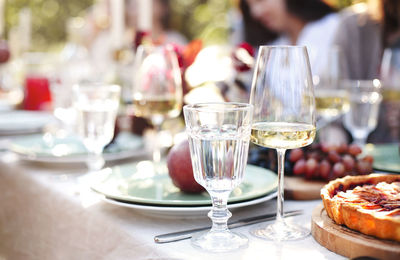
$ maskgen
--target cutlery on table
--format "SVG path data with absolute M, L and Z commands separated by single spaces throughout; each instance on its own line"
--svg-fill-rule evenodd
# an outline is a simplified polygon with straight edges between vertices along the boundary
M 158 235 L 153 238 L 156 243 L 165 243 L 183 240 L 191 238 L 193 234 L 202 231 L 210 229 L 209 225 L 208 227 L 205 227 L 182 231 Z M 276 217 L 276 213 L 269 214 L 263 215 L 242 219 L 228 224 L 228 228 L 230 229 L 258 223 L 266 221 L 274 220 Z M 294 211 L 289 211 L 284 213 L 284 217 L 296 216 L 302 213 L 302 210 L 296 210 Z

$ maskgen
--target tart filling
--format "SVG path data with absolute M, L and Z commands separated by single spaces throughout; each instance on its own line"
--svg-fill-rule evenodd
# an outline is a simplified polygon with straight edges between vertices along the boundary
M 321 190 L 321 196 L 323 200 L 324 206 L 329 216 L 338 224 L 343 224 L 352 229 L 357 230 L 365 234 L 374 236 L 385 239 L 390 239 L 400 241 L 400 175 L 392 175 L 372 174 L 365 176 L 350 176 L 332 181 Z

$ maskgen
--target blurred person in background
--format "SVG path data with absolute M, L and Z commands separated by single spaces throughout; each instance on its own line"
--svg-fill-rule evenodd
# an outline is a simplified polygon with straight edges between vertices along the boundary
M 246 0 L 239 0 L 235 4 L 237 11 L 237 15 L 233 16 L 234 21 L 232 21 L 235 25 L 232 29 L 230 43 L 235 46 L 245 42 L 249 43 L 254 49 L 258 49 L 259 45 L 266 45 L 270 43 L 275 40 L 278 36 L 277 32 L 274 32 L 261 23 L 259 20 L 252 16 L 249 5 Z
M 280 35 L 280 37 L 271 44 L 277 45 L 304 45 L 308 48 L 313 75 L 321 75 L 327 67 L 329 51 L 333 44 L 335 34 L 339 24 L 339 16 L 334 8 L 322 0 L 245 0 L 249 6 L 252 16 L 266 27 Z
M 172 29 L 170 25 L 170 17 L 171 13 L 169 0 L 152 0 L 152 23 L 151 36 L 153 40 L 156 44 L 160 44 L 171 43 L 183 45 L 187 43 L 187 39 L 180 33 Z M 136 31 L 141 28 L 138 28 L 138 0 L 126 0 L 126 25 Z
M 382 59 L 383 48 L 392 47 L 400 47 L 400 1 L 396 0 L 370 0 L 365 3 L 360 3 L 343 10 L 341 13 L 342 18 L 340 24 L 340 29 L 335 37 L 334 43 L 342 50 L 343 67 L 341 70 L 344 74 L 344 78 L 357 80 L 364 79 L 373 79 L 379 77 L 380 66 Z
M 341 13 L 342 19 L 340 25 L 340 30 L 338 31 L 334 42 L 342 49 L 342 67 L 341 69 L 344 79 L 360 80 L 380 78 L 380 74 L 383 50 L 387 48 L 400 48 L 400 1 L 396 0 L 370 0 L 365 3 L 360 3 L 345 9 Z M 395 87 L 399 88 L 399 86 L 386 86 L 383 84 L 382 90 L 384 94 L 384 98 L 380 108 L 378 125 L 376 130 L 369 136 L 368 142 L 398 142 L 400 139 L 400 103 L 396 100 L 396 96 L 389 97 L 384 93 L 388 87 Z

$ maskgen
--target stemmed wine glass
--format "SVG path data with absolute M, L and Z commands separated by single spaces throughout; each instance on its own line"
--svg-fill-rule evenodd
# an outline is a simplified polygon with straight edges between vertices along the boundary
M 379 126 L 381 131 L 386 133 L 389 132 L 385 137 L 385 141 L 392 142 L 399 142 L 400 138 L 400 66 L 400 48 L 387 48 L 384 52 L 382 60 L 381 69 L 381 74 L 382 92 L 383 100 L 381 109 Z
M 93 83 L 94 84 L 82 84 L 73 86 L 73 105 L 76 111 L 78 133 L 89 153 L 87 164 L 90 171 L 100 170 L 104 166 L 105 162 L 102 155 L 104 147 L 111 141 L 114 135 L 115 124 L 119 106 L 121 88 L 117 85 L 109 85 Z
M 338 47 L 334 46 L 329 50 L 328 57 L 328 66 L 321 75 L 313 75 L 313 82 L 315 86 L 315 95 L 317 115 L 317 120 L 316 124 L 318 129 L 322 128 L 346 113 L 349 109 L 349 95 L 348 91 L 343 84 L 341 77 L 340 50 Z
M 201 103 L 183 107 L 187 133 L 189 138 L 190 150 L 195 180 L 207 190 L 211 197 L 213 206 L 208 215 L 211 219 L 213 223 L 211 230 L 205 234 L 201 234 L 192 238 L 192 243 L 194 246 L 207 251 L 216 252 L 223 252 L 242 248 L 248 246 L 248 239 L 242 235 L 234 233 L 228 230 L 227 221 L 232 215 L 227 208 L 227 201 L 232 189 L 241 183 L 243 179 L 244 171 L 247 160 L 252 118 L 252 105 L 239 103 Z
M 350 111 L 345 115 L 344 122 L 344 126 L 350 131 L 355 143 L 364 148 L 368 136 L 377 126 L 380 104 L 382 100 L 382 96 L 380 93 L 381 85 L 378 79 L 372 80 L 350 80 L 346 82 L 350 90 Z
M 277 215 L 275 223 L 266 227 L 254 229 L 251 233 L 260 238 L 279 241 L 300 239 L 308 235 L 309 231 L 299 226 L 286 223 L 283 218 L 284 186 L 284 157 L 286 149 L 291 149 L 306 146 L 313 142 L 316 133 L 315 122 L 315 102 L 313 85 L 308 55 L 306 48 L 301 46 L 260 46 L 252 84 L 250 102 L 254 107 L 254 112 L 251 136 L 251 141 L 260 146 L 277 149 L 278 158 L 278 182 Z
M 134 67 L 133 98 L 133 113 L 137 116 L 146 118 L 150 120 L 156 131 L 156 135 L 160 132 L 162 123 L 165 119 L 177 117 L 180 113 L 182 106 L 182 87 L 180 70 L 176 54 L 170 46 L 162 46 L 140 45 L 137 50 Z M 159 142 L 156 139 L 153 144 L 153 160 L 156 173 L 158 164 L 159 164 L 161 157 Z

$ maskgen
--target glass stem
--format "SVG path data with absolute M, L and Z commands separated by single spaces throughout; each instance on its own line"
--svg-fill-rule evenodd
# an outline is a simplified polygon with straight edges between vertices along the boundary
M 212 199 L 212 206 L 213 204 L 212 210 L 208 213 L 208 217 L 212 220 L 212 227 L 210 231 L 211 232 L 223 232 L 228 230 L 228 226 L 227 225 L 228 219 L 232 216 L 231 212 L 227 209 L 227 202 L 230 192 L 230 191 L 226 192 L 209 192 Z
M 354 137 L 354 143 L 358 145 L 362 148 L 365 146 L 367 139 L 368 136 L 366 135 L 364 136 L 362 136 Z
M 90 172 L 95 171 L 102 169 L 105 163 L 104 159 L 102 155 L 103 149 L 96 149 L 90 153 L 87 163 L 88 167 Z
M 284 196 L 284 162 L 286 149 L 277 149 L 278 165 L 278 183 L 277 204 L 277 211 L 276 222 L 274 222 L 278 225 L 283 225 L 284 223 L 283 214 L 284 214 L 283 210 Z
M 155 131 L 155 136 L 153 146 L 153 161 L 155 166 L 157 166 L 160 164 L 161 158 L 161 148 L 159 142 L 159 134 L 161 130 L 161 123 L 157 122 L 153 122 L 154 127 Z

